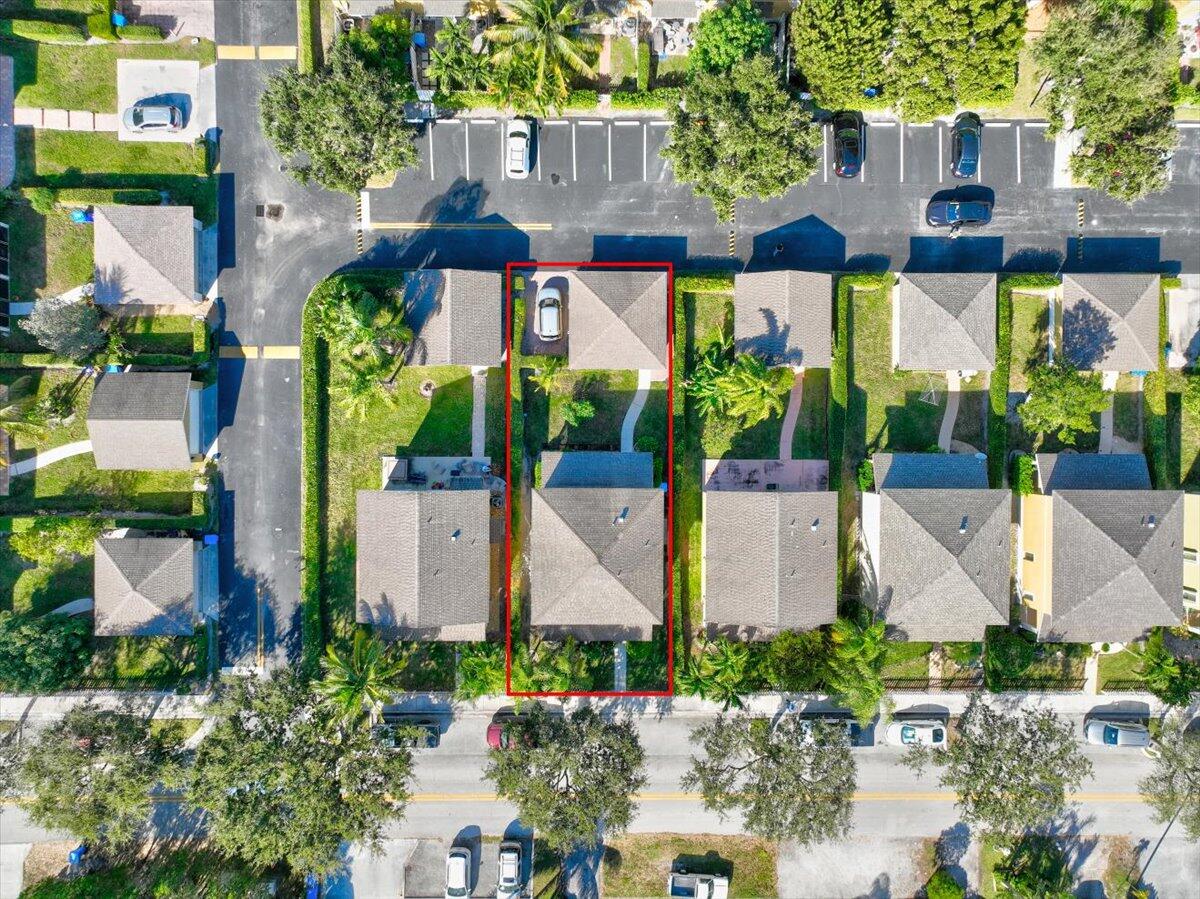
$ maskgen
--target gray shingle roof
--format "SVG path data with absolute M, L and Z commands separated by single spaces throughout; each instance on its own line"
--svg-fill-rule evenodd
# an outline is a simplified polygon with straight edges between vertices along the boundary
M 416 335 L 408 355 L 410 365 L 460 365 L 497 366 L 502 357 L 502 307 L 504 300 L 502 274 L 495 272 L 446 269 L 408 272 L 405 278 L 406 319 Z
M 1158 369 L 1158 329 L 1160 305 L 1160 280 L 1158 275 L 1142 274 L 1092 274 L 1088 275 L 1065 275 L 1063 281 L 1063 354 L 1072 364 L 1081 369 L 1125 372 Z
M 360 490 L 357 495 L 357 621 L 373 625 L 392 639 L 427 640 L 484 640 L 491 603 L 489 505 L 490 493 L 486 490 L 376 491 Z
M 1151 485 L 1147 462 L 1142 454 L 1063 453 L 1059 454 L 1037 454 L 1036 461 L 1040 487 L 1043 493 L 1051 493 L 1060 489 L 1083 490 L 1150 490 Z
M 646 270 L 635 271 L 588 269 L 546 274 L 546 283 L 565 282 L 569 333 L 568 340 L 569 368 L 574 369 L 667 369 L 667 298 L 668 280 L 665 272 Z
M 831 365 L 832 297 L 832 276 L 824 273 L 793 271 L 771 271 L 756 273 L 740 273 L 735 276 L 734 297 L 734 335 L 736 351 L 756 353 L 771 364 L 801 365 L 826 369 Z
M 898 345 L 895 355 L 899 369 L 921 371 L 992 370 L 995 362 L 996 320 L 996 276 L 983 274 L 901 274 L 897 285 Z
M 423 14 L 428 17 L 464 17 L 468 15 L 469 5 L 468 0 L 422 0 Z
M 122 372 L 102 375 L 94 387 L 88 411 L 87 426 L 97 469 L 106 470 L 181 470 L 190 468 L 192 463 L 187 432 L 187 416 L 191 378 L 189 372 Z
M 555 637 L 570 635 L 589 640 L 651 639 L 652 627 L 663 622 L 665 517 L 663 491 L 652 488 L 573 487 L 569 488 L 542 488 L 533 492 L 530 541 L 531 571 L 531 624 L 545 635 Z
M 872 457 L 876 489 L 909 488 L 974 488 L 983 489 L 988 487 L 986 460 L 978 459 L 972 454 L 909 453 L 877 453 Z
M 192 206 L 132 206 L 97 206 L 94 211 L 94 248 L 95 302 L 106 305 L 124 303 L 158 305 L 188 304 L 196 301 L 196 271 L 194 217 Z
M 1011 493 L 1006 490 L 970 489 L 890 489 L 880 493 L 879 608 L 891 630 L 907 639 L 921 641 L 981 641 L 986 626 L 1007 624 L 1010 601 L 1010 537 Z
M 673 19 L 690 19 L 698 17 L 699 11 L 694 0 L 651 0 L 651 14 L 652 18 Z
M 559 452 L 545 451 L 541 454 L 541 485 L 547 487 L 653 487 L 653 454 L 648 452 L 623 453 L 619 452 L 586 451 Z
M 705 530 L 704 559 L 705 580 L 704 615 L 709 631 L 765 640 L 782 629 L 811 629 L 836 619 L 837 593 L 837 493 L 828 492 L 734 492 L 710 491 L 705 493 L 704 526 Z
M 94 598 L 95 632 L 98 636 L 145 635 L 149 636 L 192 635 L 194 628 L 194 542 L 191 538 L 146 537 L 100 538 L 95 541 Z
M 1053 494 L 1052 614 L 1039 631 L 1040 639 L 1071 642 L 1126 641 L 1142 637 L 1151 627 L 1177 625 L 1182 616 L 1184 495 L 1179 491 L 1129 490 L 1058 490 Z

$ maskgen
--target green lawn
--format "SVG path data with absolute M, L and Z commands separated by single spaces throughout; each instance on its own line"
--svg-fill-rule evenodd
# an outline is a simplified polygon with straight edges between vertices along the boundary
M 1132 443 L 1141 444 L 1141 392 L 1139 379 L 1127 374 L 1120 374 L 1113 400 L 1113 413 L 1114 435 Z
M 621 424 L 636 392 L 637 373 L 632 371 L 567 371 L 563 370 L 549 398 L 548 428 L 545 445 L 552 449 L 581 449 L 620 450 Z M 592 403 L 595 409 L 595 416 L 570 427 L 562 417 L 563 406 L 569 401 L 584 401 Z
M 1168 443 L 1178 448 L 1180 486 L 1191 491 L 1200 490 L 1200 408 L 1190 408 L 1184 401 L 1190 386 L 1192 390 L 1200 389 L 1196 383 L 1200 378 L 1200 374 L 1189 374 L 1176 370 L 1169 370 L 1166 375 L 1168 424 Z
M 637 66 L 636 53 L 632 41 L 627 38 L 619 36 L 613 36 L 611 40 L 610 88 L 614 90 L 619 89 L 636 89 L 637 73 Z
M 776 874 L 778 847 L 774 842 L 746 836 L 651 834 L 631 834 L 610 840 L 605 846 L 602 895 L 616 897 L 639 897 L 661 895 L 672 867 L 678 865 L 693 873 L 718 874 L 729 878 L 729 896 L 734 897 L 759 897 L 779 895 Z
M 90 280 L 93 275 L 93 226 L 71 223 L 66 210 L 56 210 L 43 217 L 25 203 L 12 203 L 3 215 L 10 226 L 10 253 L 11 291 L 13 300 L 28 300 L 48 296 L 55 296 Z M 5 338 L 6 346 L 10 338 Z
M 1027 390 L 1027 372 L 1033 367 L 1045 361 L 1047 348 L 1047 299 L 1041 295 L 1012 291 L 1013 322 L 1012 331 L 1012 363 L 1010 373 L 1010 391 L 1023 392 Z
M 928 677 L 929 667 L 929 656 L 933 643 L 913 641 L 909 642 L 889 641 L 887 644 L 886 659 L 881 675 L 886 679 L 922 679 Z
M 682 86 L 686 80 L 687 68 L 687 54 L 683 55 L 673 55 L 663 59 L 651 58 L 652 87 Z
M 12 38 L 0 40 L 0 53 L 13 57 L 17 106 L 37 107 L 117 113 L 117 59 L 198 60 L 202 67 L 215 63 L 215 44 L 203 38 L 196 46 L 187 41 L 168 43 L 134 44 L 110 43 L 90 45 L 59 45 Z
M 778 459 L 783 415 L 777 415 L 744 430 L 738 422 L 726 417 L 715 416 L 703 421 L 702 440 L 705 458 Z M 825 369 L 810 369 L 805 372 L 802 405 L 793 439 L 792 454 L 795 459 L 823 459 L 828 457 L 828 423 L 829 371 Z
M 852 342 L 853 384 L 850 390 L 865 404 L 864 435 L 867 456 L 879 451 L 922 452 L 935 445 L 946 401 L 945 377 L 941 374 L 894 371 L 891 364 L 891 297 L 888 288 L 871 289 L 855 288 L 853 292 L 853 317 Z M 937 405 L 923 401 L 920 396 L 931 384 L 937 395 Z
M 126 317 L 113 320 L 118 326 L 130 351 L 137 353 L 191 355 L 193 351 L 193 317 L 185 315 Z
M 1045 103 L 1048 91 L 1042 90 L 1039 97 L 1038 90 L 1044 77 L 1037 72 L 1028 44 L 1020 52 L 1018 64 L 1018 78 L 1012 101 L 1000 106 L 978 106 L 975 110 L 986 118 L 1047 119 L 1048 113 Z
M 35 395 L 39 401 L 44 399 L 56 388 L 72 392 L 74 414 L 61 424 L 49 427 L 45 435 L 36 440 L 23 436 L 12 438 L 13 461 L 28 459 L 38 452 L 74 442 L 88 439 L 86 417 L 94 382 L 88 377 L 80 377 L 76 371 L 68 369 L 0 369 L 0 383 L 10 388 L 17 387 L 21 396 Z
M 93 559 L 91 555 L 52 567 L 42 567 L 23 559 L 12 550 L 6 537 L 0 537 L 0 610 L 43 614 L 73 600 L 91 596 L 93 592 Z
M 988 399 L 987 393 L 983 390 L 981 376 L 975 376 L 972 380 L 964 384 L 960 399 L 960 404 L 952 432 L 952 439 L 969 444 L 979 451 L 987 451 L 984 429 L 984 417 Z
M 1098 689 L 1102 692 L 1110 681 L 1142 681 L 1138 669 L 1141 661 L 1132 652 L 1124 651 L 1100 655 L 1098 659 Z

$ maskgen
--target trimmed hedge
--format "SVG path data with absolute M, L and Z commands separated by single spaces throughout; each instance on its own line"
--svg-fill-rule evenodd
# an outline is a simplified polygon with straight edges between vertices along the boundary
M 86 21 L 87 32 L 90 36 L 107 41 L 117 41 L 117 35 L 111 20 L 111 14 L 105 11 L 88 14 Z
M 161 30 L 156 26 L 148 24 L 131 24 L 116 27 L 117 35 L 123 40 L 137 42 L 161 42 L 165 38 Z
M 845 431 L 849 390 L 848 379 L 850 276 L 844 276 L 837 279 L 835 294 L 833 353 L 831 362 L 830 381 L 830 390 L 827 415 L 829 472 L 829 490 L 840 492 L 845 445 Z
M 20 192 L 27 200 L 31 200 L 36 190 L 51 190 L 55 203 L 64 206 L 81 207 L 110 204 L 127 205 L 160 205 L 162 201 L 160 192 L 152 189 L 138 188 L 113 189 L 101 188 L 63 188 L 21 187 Z
M 599 103 L 599 96 L 597 91 L 593 90 L 572 90 L 563 106 L 563 110 L 591 110 L 596 108 Z
M 681 90 L 673 87 L 660 87 L 651 90 L 628 92 L 616 92 L 610 95 L 611 106 L 615 109 L 651 110 L 660 110 L 669 109 L 678 105 L 681 95 Z
M 300 73 L 311 73 L 315 67 L 316 52 L 314 40 L 314 35 L 320 32 L 315 25 L 319 13 L 314 12 L 314 0 L 296 0 L 298 25 L 298 44 L 297 67 Z
M 674 289 L 677 294 L 684 291 L 697 292 L 727 292 L 732 291 L 734 283 L 734 277 L 733 273 L 714 271 L 701 271 L 687 274 L 677 274 L 674 279 Z
M 647 42 L 639 40 L 637 44 L 637 92 L 645 92 L 649 90 L 651 61 L 651 48 Z
M 39 42 L 64 43 L 86 43 L 88 37 L 81 28 L 69 24 L 39 20 L 19 19 L 0 19 L 0 36 L 9 36 Z
M 78 363 L 67 358 L 44 352 L 20 353 L 16 352 L 0 352 L 0 368 L 80 368 Z
M 1168 431 L 1166 346 L 1169 341 L 1169 327 L 1167 307 L 1167 286 L 1161 286 L 1159 302 L 1158 369 L 1145 377 L 1143 390 L 1145 414 L 1144 449 L 1149 465 L 1155 489 L 1176 489 L 1179 485 L 1179 460 L 1172 457 Z
M 324 635 L 322 599 L 322 577 L 325 565 L 325 543 L 323 535 L 325 517 L 328 437 L 327 422 L 329 358 L 327 344 L 319 337 L 315 298 L 328 282 L 322 281 L 309 295 L 302 314 L 301 345 L 302 437 L 302 496 L 300 547 L 302 563 L 300 587 L 302 634 L 302 664 L 305 672 L 316 675 L 324 649 Z

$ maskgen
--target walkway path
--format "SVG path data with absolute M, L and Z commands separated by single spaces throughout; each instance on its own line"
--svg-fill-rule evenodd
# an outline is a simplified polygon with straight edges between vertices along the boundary
M 1108 407 L 1100 414 L 1100 428 L 1098 453 L 1111 454 L 1114 450 L 1114 416 L 1115 392 L 1118 374 L 1114 372 L 1104 372 L 1102 379 L 1103 388 L 1108 392 Z
M 794 443 L 794 434 L 802 404 L 804 371 L 802 367 L 794 370 L 794 380 L 789 396 L 788 404 L 783 421 L 779 443 L 779 460 L 784 461 L 792 460 L 792 450 Z
M 485 455 L 486 439 L 486 414 L 487 374 L 485 369 L 480 372 L 473 372 L 472 378 L 473 394 L 472 419 L 471 431 L 472 435 L 472 458 L 480 458 Z
M 947 371 L 947 402 L 938 437 L 938 446 L 944 452 L 950 452 L 954 425 L 958 414 L 961 396 L 961 382 L 958 372 Z
M 10 475 L 16 477 L 50 465 L 67 458 L 78 455 L 92 452 L 92 445 L 90 440 L 83 440 L 70 443 L 39 453 L 32 458 L 13 463 L 10 467 Z
M 621 432 L 621 452 L 634 452 L 634 435 L 638 419 L 647 401 L 652 381 L 652 372 L 648 370 L 639 370 L 637 388 L 636 392 L 623 420 Z
M 52 610 L 49 614 L 72 616 L 85 613 L 93 610 L 94 604 L 94 598 L 86 597 L 71 601 Z
M 100 113 L 84 110 L 73 110 L 33 107 L 16 107 L 14 111 L 15 125 L 47 130 L 94 132 L 117 132 L 119 122 L 117 113 Z

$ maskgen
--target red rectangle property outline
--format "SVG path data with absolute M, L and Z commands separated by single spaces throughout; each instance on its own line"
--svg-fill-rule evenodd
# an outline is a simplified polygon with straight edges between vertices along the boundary
M 667 697 L 673 695 L 674 645 L 673 625 L 674 619 L 673 458 L 673 389 L 674 367 L 674 270 L 671 262 L 527 262 L 507 262 L 505 269 L 505 562 L 504 566 L 506 695 L 517 697 Z M 667 685 L 663 691 L 514 691 L 512 685 L 512 516 L 512 353 L 514 317 L 512 286 L 514 270 L 536 270 L 540 268 L 557 268 L 664 269 L 668 275 L 667 308 L 667 447 L 664 467 L 667 487 L 666 564 L 665 571 L 666 599 Z

